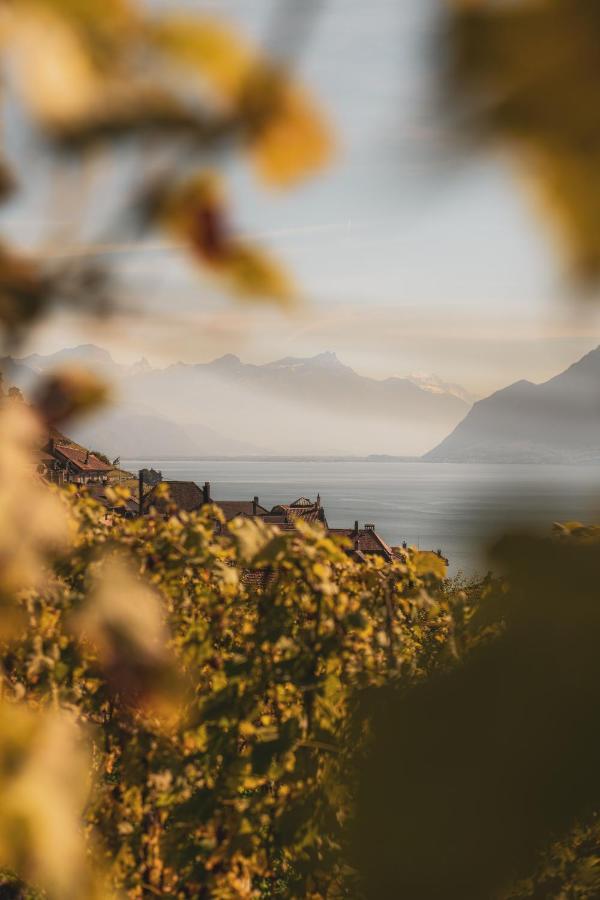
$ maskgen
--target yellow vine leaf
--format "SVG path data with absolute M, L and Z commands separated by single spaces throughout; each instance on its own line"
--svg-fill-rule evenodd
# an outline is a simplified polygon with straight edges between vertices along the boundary
M 44 438 L 40 423 L 30 409 L 23 402 L 4 405 L 0 412 L 0 431 L 2 438 L 0 445 L 0 607 L 3 600 L 21 590 L 42 587 L 46 582 L 45 562 L 66 548 L 68 540 L 68 523 L 63 506 L 35 475 L 35 448 L 42 445 Z
M 160 20 L 153 29 L 153 37 L 158 46 L 177 60 L 198 70 L 205 81 L 226 101 L 233 103 L 237 100 L 256 62 L 256 54 L 252 49 L 234 29 L 215 19 L 204 17 L 174 16 Z
M 333 155 L 333 138 L 324 118 L 313 103 L 306 92 L 283 76 L 272 73 L 271 78 L 281 78 L 271 114 L 267 113 L 250 141 L 250 155 L 258 174 L 264 182 L 276 187 L 286 187 L 317 172 L 329 163 Z
M 176 704 L 181 698 L 179 680 L 175 673 L 172 654 L 168 647 L 170 637 L 160 595 L 141 579 L 123 557 L 115 554 L 105 557 L 96 569 L 89 594 L 79 613 L 72 620 L 74 633 L 94 646 L 101 667 L 113 689 L 130 704 L 173 722 L 177 714 Z
M 182 240 L 196 259 L 214 276 L 222 280 L 226 287 L 242 298 L 274 301 L 284 306 L 291 305 L 296 297 L 293 283 L 284 270 L 264 251 L 233 235 L 227 218 L 225 193 L 221 181 L 213 173 L 202 173 L 170 192 L 161 205 L 159 216 L 165 228 L 175 237 Z
M 548 222 L 576 282 L 583 287 L 597 286 L 600 276 L 600 186 L 598 180 L 600 130 L 597 117 L 590 113 L 598 107 L 599 92 L 597 36 L 600 25 L 600 7 L 590 0 L 575 5 L 567 0 L 498 3 L 487 0 L 454 2 L 447 19 L 448 67 L 444 74 L 444 91 L 455 106 L 462 141 L 467 134 L 483 147 L 491 145 L 507 150 L 525 177 L 525 184 L 532 192 L 544 219 Z
M 33 3 L 17 5 L 13 12 L 2 19 L 1 39 L 8 54 L 11 65 L 11 72 L 18 90 L 27 106 L 40 121 L 55 126 L 61 126 L 86 116 L 96 102 L 101 89 L 101 81 L 81 38 L 67 20 L 51 9 Z
M 105 891 L 98 892 L 90 868 L 81 821 L 90 786 L 89 776 L 91 761 L 73 717 L 61 712 L 34 711 L 22 706 L 3 704 L 0 708 L 0 790 L 3 798 L 0 807 L 0 867 L 12 868 L 22 877 L 43 887 L 51 900 L 91 900 L 109 896 Z
M 215 268 L 216 273 L 222 275 L 229 283 L 231 287 L 239 296 L 251 299 L 261 298 L 274 300 L 284 307 L 294 304 L 295 294 L 293 283 L 280 265 L 261 249 L 240 242 L 232 245 L 228 258 L 222 266 Z
M 173 17 L 162 21 L 156 28 L 155 37 L 160 47 L 185 64 L 196 69 L 202 78 L 231 112 L 239 115 L 246 134 L 250 157 L 259 177 L 272 186 L 285 187 L 311 175 L 329 163 L 333 152 L 333 138 L 325 119 L 307 93 L 294 83 L 286 72 L 268 62 L 232 28 L 210 19 Z
M 417 575 L 422 576 L 432 575 L 434 578 L 442 579 L 446 577 L 447 564 L 445 559 L 430 551 L 413 551 L 412 557 Z
M 107 47 L 115 47 L 133 39 L 135 30 L 139 33 L 142 23 L 142 18 L 134 0 L 28 0 L 38 8 L 48 9 L 65 19 L 85 37 L 96 57 Z

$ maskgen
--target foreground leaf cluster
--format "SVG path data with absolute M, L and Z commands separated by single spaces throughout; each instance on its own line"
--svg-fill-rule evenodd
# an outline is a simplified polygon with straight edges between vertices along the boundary
M 396 681 L 418 680 L 447 651 L 451 625 L 448 602 L 435 578 L 410 559 L 389 565 L 374 558 L 358 565 L 319 528 L 305 527 L 289 536 L 251 522 L 234 524 L 226 536 L 215 536 L 216 507 L 201 514 L 128 520 L 110 517 L 92 499 L 63 495 L 52 499 L 62 504 L 72 534 L 68 553 L 59 553 L 44 587 L 20 593 L 16 607 L 27 624 L 22 633 L 9 635 L 2 646 L 3 688 L 10 716 L 14 707 L 66 712 L 94 762 L 85 815 L 87 840 L 112 888 L 140 898 L 150 891 L 181 897 L 249 897 L 274 895 L 283 884 L 288 897 L 352 895 L 355 874 L 344 862 L 354 753 L 368 735 L 353 716 L 360 691 Z M 26 854 L 7 842 L 3 862 L 38 880 L 55 896 L 71 896 L 63 883 L 58 887 L 46 855 L 61 856 L 54 843 L 62 800 L 45 795 L 43 782 L 26 826 Z M 72 875 L 82 897 L 81 857 L 62 868 L 63 878 Z M 24 759 L 37 752 L 38 739 L 24 740 L 16 751 Z M 69 759 L 69 740 L 58 736 L 64 759 Z M 50 804 L 53 813 L 45 824 L 39 817 Z M 83 788 L 73 768 L 73 782 Z

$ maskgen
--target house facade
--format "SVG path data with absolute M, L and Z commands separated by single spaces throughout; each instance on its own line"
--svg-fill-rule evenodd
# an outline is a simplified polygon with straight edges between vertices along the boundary
M 106 484 L 114 467 L 100 459 L 90 451 L 67 442 L 62 442 L 51 436 L 48 442 L 37 455 L 37 465 L 39 474 L 47 480 L 59 484 Z

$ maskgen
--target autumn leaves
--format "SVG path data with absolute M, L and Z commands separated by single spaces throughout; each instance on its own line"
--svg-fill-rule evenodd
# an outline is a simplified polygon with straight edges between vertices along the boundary
M 236 296 L 288 305 L 296 296 L 292 278 L 266 252 L 241 238 L 231 220 L 226 187 L 211 165 L 218 150 L 220 162 L 233 151 L 246 158 L 260 183 L 273 188 L 289 188 L 324 168 L 333 156 L 333 140 L 328 124 L 312 99 L 297 85 L 287 70 L 268 59 L 232 27 L 210 17 L 149 16 L 126 0 L 79 2 L 75 0 L 29 0 L 4 10 L 0 22 L 2 50 L 9 63 L 10 84 L 36 128 L 40 128 L 57 148 L 70 151 L 107 145 L 108 140 L 137 138 L 176 147 L 171 162 L 145 185 L 144 228 L 160 227 L 185 248 L 200 267 Z

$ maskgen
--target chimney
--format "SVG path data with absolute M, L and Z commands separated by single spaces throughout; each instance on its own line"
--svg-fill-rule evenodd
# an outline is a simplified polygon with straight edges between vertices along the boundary
M 203 486 L 203 504 L 211 504 L 211 491 L 210 482 L 206 481 Z
M 259 503 L 259 498 L 258 496 L 254 496 L 253 501 L 253 516 L 256 516 L 257 514 Z
M 358 533 L 359 531 L 359 524 L 358 520 L 355 520 L 354 529 L 355 533 Z
M 321 506 L 321 500 L 320 493 L 318 493 L 317 496 L 316 501 L 316 505 L 319 510 Z
M 370 523 L 369 524 L 365 523 L 365 529 L 371 531 L 375 531 L 375 525 Z

